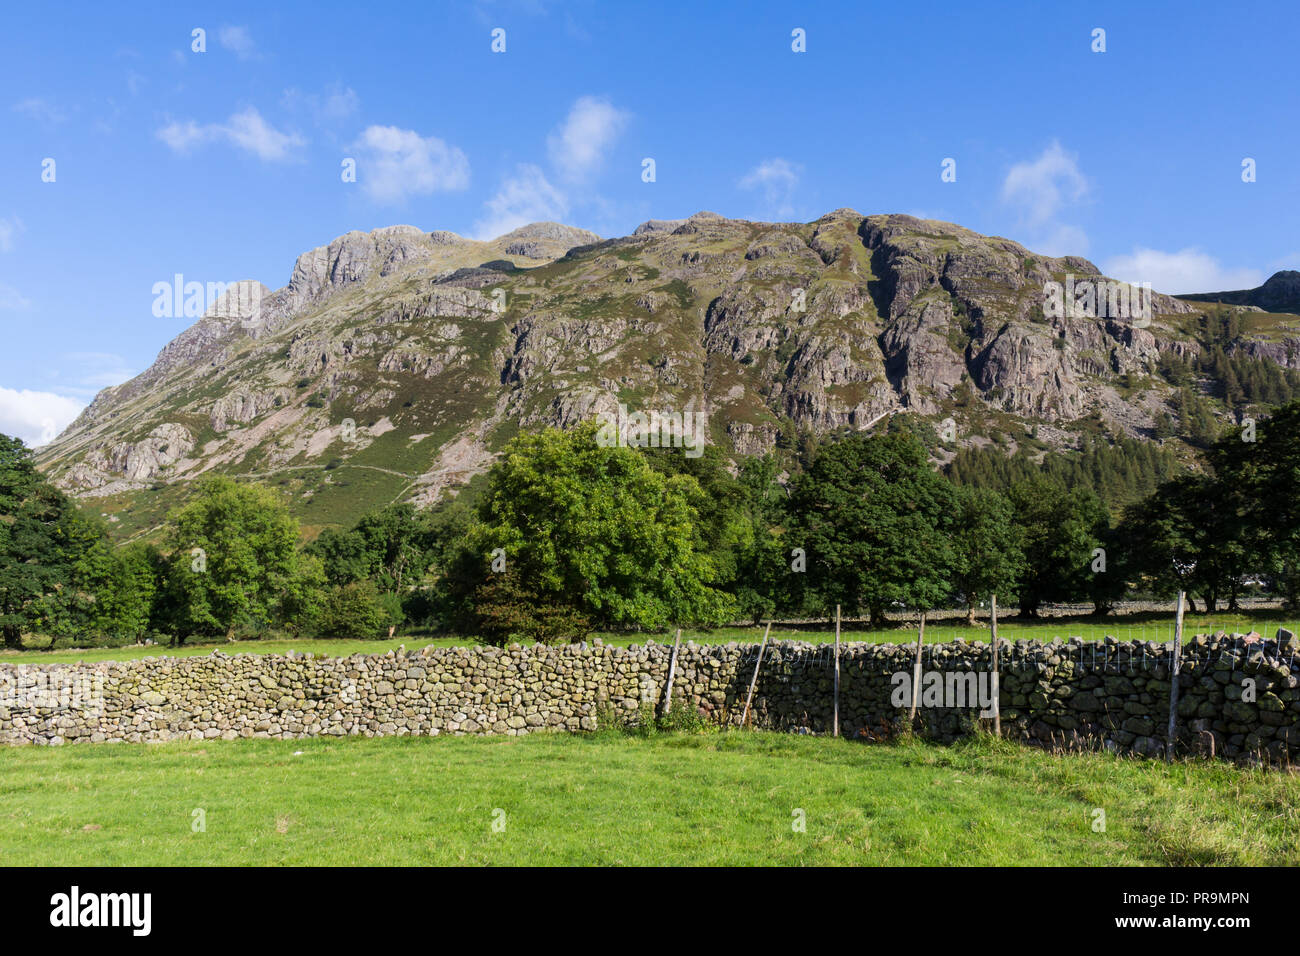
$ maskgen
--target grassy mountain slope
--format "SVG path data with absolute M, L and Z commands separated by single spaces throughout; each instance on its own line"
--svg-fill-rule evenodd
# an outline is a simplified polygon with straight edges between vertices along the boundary
M 261 295 L 255 311 L 221 302 L 165 348 L 147 372 L 102 394 L 39 458 L 56 483 L 100 507 L 126 536 L 153 528 L 199 476 L 213 471 L 280 485 L 309 529 L 342 522 L 392 500 L 429 502 L 484 470 L 503 444 L 521 429 L 571 425 L 624 403 L 632 410 L 706 411 L 711 440 L 740 455 L 793 447 L 801 436 L 870 426 L 902 410 L 954 423 L 956 437 L 940 453 L 995 443 L 1005 449 L 1069 450 L 1086 434 L 1150 438 L 1162 413 L 1177 412 L 1174 387 L 1158 372 L 1162 356 L 1195 357 L 1202 349 L 1200 314 L 1216 306 L 1155 294 L 1150 327 L 1115 318 L 1052 318 L 1044 309 L 1044 283 L 1101 277 L 1086 259 L 1042 257 L 1009 240 L 982 236 L 953 224 L 840 209 L 808 224 L 731 221 L 709 213 L 643 224 L 630 236 L 608 240 L 554 223 L 534 224 L 487 243 L 403 226 L 346 235 L 299 257 L 287 286 Z M 1264 360 L 1300 369 L 1289 344 L 1293 316 L 1257 316 L 1250 335 L 1229 347 Z M 1196 385 L 1225 425 L 1229 415 L 1209 382 Z

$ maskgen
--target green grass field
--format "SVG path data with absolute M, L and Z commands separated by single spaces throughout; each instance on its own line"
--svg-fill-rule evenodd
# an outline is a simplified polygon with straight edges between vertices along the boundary
M 769 733 L 663 734 L 641 738 L 610 731 L 592 735 L 541 734 L 517 738 L 364 738 L 13 748 L 0 761 L 0 858 L 10 865 L 603 864 L 1049 865 L 1300 864 L 1300 779 L 1292 774 L 1207 763 L 1161 763 L 1094 754 L 1054 755 L 983 737 L 950 748 L 912 741 L 883 745 Z M 1105 832 L 1094 830 L 1097 809 L 1105 812 Z
M 328 656 L 384 653 L 401 645 L 410 651 L 427 646 L 447 647 L 473 645 L 474 638 L 407 634 L 388 639 L 267 639 L 178 646 L 76 647 L 72 641 L 60 638 L 52 651 L 46 638 L 30 638 L 24 651 L 0 649 L 0 663 L 59 662 L 125 660 L 164 655 L 192 656 L 219 652 L 283 654 L 290 650 Z M 1173 615 L 1140 615 L 1103 621 L 1074 618 L 1028 623 L 1013 619 L 999 623 L 999 636 L 1008 640 L 1081 637 L 1087 640 L 1099 640 L 1108 635 L 1121 640 L 1171 641 L 1174 633 Z M 1248 614 L 1188 615 L 1185 620 L 1185 636 L 1221 630 L 1244 632 L 1254 629 L 1271 638 L 1279 625 L 1300 632 L 1300 622 L 1273 612 Z M 685 629 L 682 640 L 705 644 L 760 641 L 763 627 L 729 627 L 704 631 Z M 841 639 L 846 642 L 907 643 L 915 642 L 916 629 L 903 626 L 874 631 L 855 626 L 842 628 Z M 951 620 L 926 627 L 926 643 L 946 642 L 959 638 L 969 641 L 989 641 L 987 622 L 971 628 Z M 834 641 L 833 627 L 773 627 L 772 639 L 823 643 Z M 592 634 L 612 645 L 642 644 L 649 640 L 670 644 L 672 632 L 653 634 Z

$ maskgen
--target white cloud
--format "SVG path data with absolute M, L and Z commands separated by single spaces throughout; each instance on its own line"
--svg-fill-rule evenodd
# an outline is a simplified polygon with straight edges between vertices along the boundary
M 780 157 L 763 161 L 738 181 L 738 187 L 745 190 L 761 190 L 764 204 L 763 216 L 775 219 L 788 219 L 794 216 L 793 196 L 803 168 Z
M 52 393 L 26 390 L 14 390 L 0 386 L 0 433 L 15 435 L 32 447 L 46 444 L 51 441 L 72 422 L 85 406 L 81 401 Z
M 222 26 L 218 33 L 218 39 L 222 47 L 232 52 L 240 59 L 250 59 L 255 54 L 255 44 L 247 28 L 242 26 Z
M 327 92 L 318 111 L 322 118 L 332 120 L 343 119 L 356 113 L 359 108 L 359 98 L 355 91 L 349 87 L 345 89 L 334 88 Z
M 1036 160 L 1014 164 L 1004 180 L 1001 193 L 1003 201 L 1020 208 L 1030 225 L 1044 225 L 1054 218 L 1066 202 L 1078 202 L 1087 193 L 1088 185 L 1077 164 L 1077 158 L 1064 150 L 1058 142 L 1053 141 Z
M 0 252 L 9 252 L 13 247 L 13 241 L 17 234 L 23 231 L 23 222 L 15 216 L 11 219 L 0 219 Z
M 203 143 L 225 141 L 266 161 L 282 161 L 294 158 L 294 152 L 305 144 L 305 140 L 296 133 L 287 133 L 276 129 L 265 121 L 257 109 L 251 106 L 234 114 L 223 124 L 199 124 L 192 120 L 170 123 L 156 132 L 156 136 L 175 152 L 184 153 Z
M 1029 245 L 1045 254 L 1054 256 L 1086 254 L 1089 244 L 1087 236 L 1081 228 L 1060 222 L 1060 214 L 1068 207 L 1082 202 L 1088 194 L 1089 184 L 1078 165 L 1077 157 L 1064 149 L 1055 139 L 1036 159 L 1013 164 L 1002 183 L 1001 196 L 1003 203 L 1017 210 L 1021 227 L 1029 232 Z
M 4 283 L 0 283 L 0 311 L 25 309 L 31 302 L 20 294 L 18 290 Z
M 1106 262 L 1103 270 L 1106 275 L 1132 283 L 1149 282 L 1154 290 L 1168 294 L 1177 294 L 1231 291 L 1255 288 L 1267 278 L 1263 271 L 1251 268 L 1223 268 L 1218 261 L 1208 254 L 1191 247 L 1175 252 L 1170 252 L 1138 247 L 1132 254 L 1113 257 Z
M 548 138 L 548 154 L 560 178 L 572 182 L 583 182 L 601 169 L 608 151 L 627 126 L 631 114 L 613 106 L 608 100 L 585 95 L 576 101 L 565 120 Z
M 226 133 L 237 146 L 255 154 L 265 160 L 282 160 L 288 157 L 291 150 L 303 144 L 303 140 L 295 134 L 283 133 L 268 125 L 255 108 L 250 107 L 232 116 L 227 124 Z
M 321 93 L 304 93 L 296 88 L 287 88 L 282 95 L 281 104 L 286 110 L 296 110 L 303 108 L 309 111 L 318 123 L 331 123 L 347 119 L 358 112 L 360 104 L 359 97 L 352 88 L 334 84 Z
M 520 164 L 513 175 L 505 180 L 496 194 L 485 203 L 489 214 L 475 224 L 475 235 L 481 239 L 493 239 L 521 226 L 540 221 L 562 221 L 568 212 L 569 204 L 566 196 L 549 182 L 540 167 L 529 164 Z
M 359 152 L 358 177 L 364 190 L 371 199 L 382 204 L 397 204 L 414 195 L 429 195 L 437 191 L 455 191 L 464 189 L 469 185 L 470 171 L 468 159 L 463 151 L 435 137 L 421 137 L 417 132 L 390 126 L 373 125 L 367 128 L 353 148 Z
M 547 144 L 553 177 L 567 185 L 556 185 L 537 164 L 521 163 L 502 183 L 495 195 L 484 204 L 486 212 L 475 224 L 474 233 L 479 239 L 492 239 L 525 225 L 540 221 L 565 221 L 572 205 L 608 211 L 609 203 L 590 189 L 590 180 L 604 165 L 609 150 L 628 124 L 631 114 L 613 106 L 608 100 L 592 96 L 584 96 L 576 100 L 565 118 L 548 137 Z
M 50 126 L 58 125 L 67 118 L 64 112 L 44 98 L 38 97 L 30 97 L 15 104 L 12 109 Z
M 191 119 L 183 123 L 173 122 L 157 131 L 156 135 L 174 151 L 183 153 L 206 139 L 217 138 L 216 127 L 202 127 Z

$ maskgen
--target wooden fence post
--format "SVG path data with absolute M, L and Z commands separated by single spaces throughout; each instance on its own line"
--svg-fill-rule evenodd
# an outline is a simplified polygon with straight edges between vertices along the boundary
M 769 621 L 766 626 L 755 667 L 748 690 L 743 712 L 742 717 L 742 729 L 746 724 L 751 702 L 760 668 L 766 643 L 771 629 L 771 621 Z
M 1177 711 L 1179 692 L 1179 678 L 1181 666 L 1181 649 L 1182 641 L 1185 593 L 1180 590 L 1178 598 L 1175 633 L 1171 661 L 1171 682 L 1169 715 L 1167 737 L 1166 762 L 1172 762 L 1175 742 Z
M 837 603 L 836 610 L 834 680 L 833 715 L 833 736 L 839 737 L 839 718 L 838 711 L 840 676 L 840 644 L 841 608 Z
M 991 686 L 995 735 L 1000 737 L 1001 733 L 1000 718 L 1000 693 L 999 654 L 997 624 L 997 603 L 996 594 L 991 594 L 991 640 L 992 648 L 991 671 Z
M 914 719 L 916 715 L 920 692 L 922 661 L 922 652 L 926 615 L 922 611 L 920 618 L 913 673 L 911 709 L 908 719 Z
M 681 634 L 681 628 L 677 628 L 673 648 L 671 654 L 666 686 L 664 707 L 663 712 L 665 715 L 670 714 L 672 702 L 672 691 L 677 657 Z

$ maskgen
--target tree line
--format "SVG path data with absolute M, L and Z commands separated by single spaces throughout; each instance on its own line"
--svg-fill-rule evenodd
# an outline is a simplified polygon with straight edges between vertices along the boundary
M 20 646 L 23 635 L 95 637 L 117 641 L 234 638 L 268 633 L 369 637 L 401 626 L 475 635 L 489 641 L 571 639 L 595 630 L 661 630 L 674 624 L 712 626 L 743 619 L 827 617 L 836 605 L 881 625 L 890 610 L 965 607 L 971 616 L 991 592 L 1030 618 L 1051 602 L 1090 602 L 1102 613 L 1122 598 L 1188 592 L 1209 610 L 1235 606 L 1249 580 L 1259 579 L 1294 604 L 1300 600 L 1300 406 L 1297 401 L 1250 430 L 1233 429 L 1211 444 L 1202 470 L 1181 470 L 1172 459 L 1147 445 L 1087 443 L 1078 455 L 994 457 L 963 451 L 942 471 L 931 466 L 924 423 L 898 416 L 879 432 L 845 434 L 817 444 L 801 468 L 769 456 L 731 462 L 712 445 L 697 459 L 674 450 L 601 447 L 592 424 L 517 436 L 489 471 L 456 496 L 425 510 L 398 503 L 367 514 L 350 528 L 327 528 L 305 545 L 285 503 L 274 489 L 219 476 L 202 479 L 188 503 L 170 514 L 158 542 L 114 546 L 104 525 L 47 482 L 20 441 L 0 435 L 0 621 L 7 646 Z

